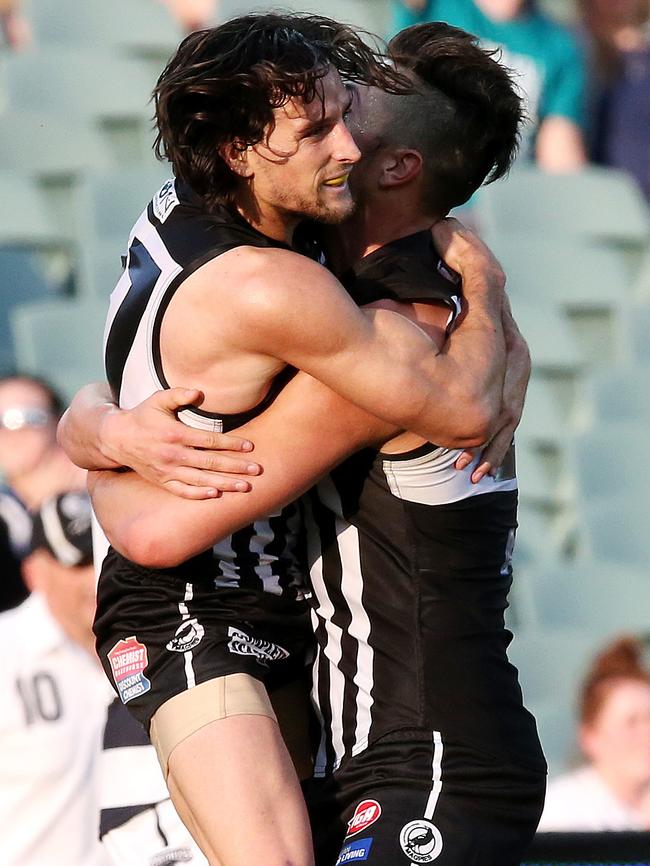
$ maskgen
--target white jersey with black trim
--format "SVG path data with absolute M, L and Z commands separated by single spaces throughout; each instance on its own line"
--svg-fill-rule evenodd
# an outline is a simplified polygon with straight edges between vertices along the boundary
M 517 490 L 513 447 L 496 477 L 472 485 L 470 475 L 477 462 L 461 473 L 453 467 L 461 452 L 426 444 L 410 452 L 395 455 L 367 449 L 351 457 L 304 496 L 310 568 L 312 619 L 318 646 L 313 678 L 313 699 L 323 727 L 315 773 L 325 776 L 387 734 L 413 728 L 439 731 L 445 742 L 468 745 L 500 760 L 545 767 L 532 717 L 524 708 L 516 670 L 507 660 L 506 649 L 512 637 L 504 626 L 504 613 L 512 580 L 511 559 L 516 528 Z M 382 296 L 382 287 L 388 282 L 391 296 L 411 300 L 439 299 L 430 284 L 434 270 L 428 232 L 389 245 L 361 263 L 366 301 Z M 455 289 L 447 285 L 450 308 Z
M 107 378 L 121 408 L 131 408 L 158 390 L 169 387 L 161 359 L 160 342 L 161 323 L 172 297 L 187 278 L 206 262 L 237 246 L 286 247 L 256 231 L 237 214 L 222 206 L 208 213 L 199 197 L 187 185 L 172 179 L 165 183 L 138 219 L 131 232 L 123 273 L 111 297 L 104 337 L 104 350 Z M 213 547 L 211 552 L 201 557 L 201 574 L 211 569 L 217 586 L 238 587 L 294 597 L 302 591 L 303 571 L 295 556 L 301 524 L 296 506 L 290 505 L 269 517 L 241 530 Z M 268 406 L 293 373 L 289 368 L 276 378 L 264 400 L 252 410 L 236 414 L 221 414 L 194 408 L 182 411 L 179 416 L 187 425 L 221 432 L 241 426 Z

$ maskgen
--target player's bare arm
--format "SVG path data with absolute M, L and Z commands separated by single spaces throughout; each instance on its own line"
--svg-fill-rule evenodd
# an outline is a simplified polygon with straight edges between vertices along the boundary
M 310 376 L 300 372 L 282 391 L 270 408 L 241 428 L 241 435 L 256 440 L 256 455 L 264 467 L 264 472 L 255 482 L 252 493 L 245 497 L 225 497 L 218 502 L 191 502 L 165 493 L 136 475 L 107 472 L 91 473 L 90 484 L 96 511 L 111 544 L 128 558 L 150 567 L 163 567 L 178 564 L 253 521 L 292 501 L 335 465 L 364 446 L 381 444 L 398 432 L 397 428 L 359 409 Z M 400 314 L 407 314 L 440 346 L 444 340 L 444 328 L 449 309 L 433 304 L 400 304 Z M 378 302 L 381 307 L 396 306 L 391 302 Z
M 151 481 L 164 487 L 177 495 L 191 496 L 196 490 L 196 471 L 191 464 L 203 448 L 207 451 L 203 496 L 216 496 L 225 490 L 246 492 L 251 489 L 247 477 L 259 474 L 260 466 L 245 454 L 253 449 L 253 443 L 235 435 L 200 430 L 175 422 L 174 412 L 181 407 L 202 402 L 203 394 L 195 389 L 173 388 L 156 392 L 146 402 L 145 409 L 138 405 L 128 412 L 121 411 L 115 403 L 109 386 L 105 383 L 92 383 L 79 390 L 59 424 L 57 437 L 75 464 L 88 470 L 129 467 Z

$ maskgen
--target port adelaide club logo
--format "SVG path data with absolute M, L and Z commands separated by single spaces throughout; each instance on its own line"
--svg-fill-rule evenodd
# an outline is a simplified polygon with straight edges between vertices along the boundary
M 412 864 L 424 864 L 434 862 L 442 852 L 443 844 L 441 833 L 435 825 L 424 819 L 418 819 L 410 822 L 403 827 L 400 833 L 400 845 L 405 855 L 411 860 Z
M 183 653 L 192 650 L 200 643 L 204 636 L 204 629 L 195 617 L 184 621 L 177 629 L 174 636 L 166 645 L 167 651 Z

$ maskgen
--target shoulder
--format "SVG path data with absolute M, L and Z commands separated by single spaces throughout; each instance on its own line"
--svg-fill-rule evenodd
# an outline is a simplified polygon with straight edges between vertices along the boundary
M 216 285 L 224 286 L 228 294 L 228 303 L 232 309 L 250 316 L 265 316 L 292 306 L 332 299 L 340 300 L 349 298 L 344 288 L 325 267 L 305 256 L 290 250 L 271 248 L 238 247 L 209 262 L 198 270 L 192 279 L 199 290 L 213 292 Z

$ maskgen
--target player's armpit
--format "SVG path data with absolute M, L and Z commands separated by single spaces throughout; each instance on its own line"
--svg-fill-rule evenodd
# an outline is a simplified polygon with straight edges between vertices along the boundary
M 198 501 L 179 498 L 145 481 L 134 473 L 92 472 L 88 483 L 95 510 L 111 544 L 126 557 L 146 567 L 169 567 L 180 563 L 208 548 L 217 541 L 295 499 L 319 478 L 350 454 L 366 445 L 386 440 L 396 432 L 395 428 L 349 404 L 321 383 L 304 374 L 299 374 L 282 391 L 270 408 L 236 432 L 256 442 L 256 460 L 265 468 L 245 497 L 226 492 L 218 499 Z

